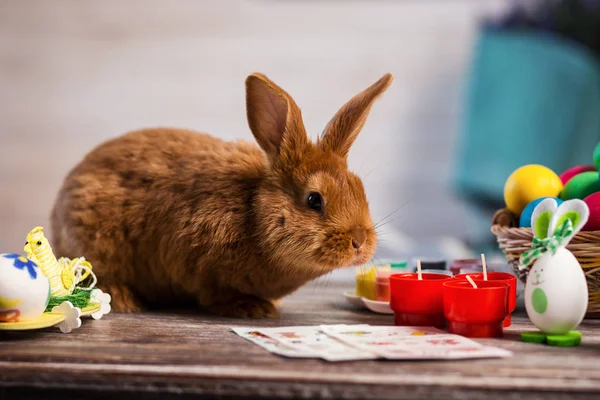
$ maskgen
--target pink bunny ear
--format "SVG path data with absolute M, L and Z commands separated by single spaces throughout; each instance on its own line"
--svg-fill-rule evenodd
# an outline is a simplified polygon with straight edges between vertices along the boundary
M 567 219 L 570 219 L 573 225 L 573 232 L 571 236 L 573 236 L 582 229 L 589 219 L 589 209 L 587 205 L 584 201 L 577 199 L 573 199 L 564 202 L 559 206 L 554 215 L 550 224 L 551 234 Z

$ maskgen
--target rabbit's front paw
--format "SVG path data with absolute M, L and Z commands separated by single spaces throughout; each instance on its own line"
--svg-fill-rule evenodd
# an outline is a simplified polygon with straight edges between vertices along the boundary
M 114 284 L 111 283 L 103 285 L 103 291 L 107 292 L 111 297 L 111 306 L 112 310 L 118 313 L 136 313 L 143 310 L 143 305 L 139 299 L 128 286 L 120 284 Z
M 208 307 L 208 310 L 213 314 L 226 317 L 241 318 L 271 318 L 275 319 L 280 317 L 280 314 L 272 302 L 252 296 L 241 296 L 233 299 L 229 302 L 225 303 L 214 304 Z

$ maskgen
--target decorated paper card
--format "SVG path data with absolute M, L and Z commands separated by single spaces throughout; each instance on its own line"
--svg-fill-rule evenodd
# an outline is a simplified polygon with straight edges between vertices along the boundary
M 374 359 L 379 358 L 375 354 L 351 347 L 340 341 L 323 333 L 319 326 L 291 326 L 293 327 L 273 328 L 233 328 L 234 332 L 273 353 L 289 357 L 312 358 L 321 358 L 328 361 L 344 361 Z M 356 329 L 364 328 L 369 325 L 357 325 Z
M 457 335 L 449 334 L 431 327 L 372 326 L 360 329 L 355 329 L 351 327 L 321 326 L 324 333 L 341 341 L 350 346 L 366 351 L 374 353 L 383 358 L 396 360 L 403 359 L 409 360 L 434 359 L 459 359 L 509 357 L 512 353 L 502 349 L 485 346 L 470 339 Z
M 234 332 L 243 338 L 259 346 L 272 353 L 286 357 L 299 358 L 315 358 L 319 355 L 309 352 L 301 352 L 285 345 L 259 331 L 259 328 L 245 328 L 240 327 L 236 328 L 231 328 Z
M 375 359 L 379 357 L 371 352 L 350 346 L 332 336 L 325 334 L 319 326 L 300 326 L 296 327 L 270 328 L 259 330 L 263 333 L 285 345 L 303 353 L 308 353 L 315 354 L 318 358 L 322 358 L 328 361 L 339 361 L 362 360 Z M 369 325 L 354 325 L 352 329 L 365 329 Z M 346 327 L 344 324 L 338 327 Z

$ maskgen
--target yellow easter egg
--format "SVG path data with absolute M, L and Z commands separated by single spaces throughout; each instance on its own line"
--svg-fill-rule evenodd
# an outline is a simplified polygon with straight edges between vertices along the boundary
M 531 164 L 520 167 L 514 171 L 507 180 L 504 187 L 504 198 L 507 208 L 516 215 L 520 215 L 524 208 L 532 201 L 542 197 L 558 197 L 563 187 L 562 182 L 558 175 L 548 168 L 541 165 Z

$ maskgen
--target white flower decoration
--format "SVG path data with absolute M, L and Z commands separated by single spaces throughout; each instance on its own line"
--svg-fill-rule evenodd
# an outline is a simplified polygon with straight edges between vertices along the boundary
M 74 307 L 70 301 L 66 301 L 57 306 L 53 307 L 52 312 L 62 314 L 65 316 L 65 320 L 60 323 L 56 326 L 60 329 L 62 333 L 70 333 L 74 329 L 80 328 L 82 322 L 80 318 L 81 314 L 81 310 L 77 307 Z
M 96 320 L 100 319 L 111 311 L 111 307 L 110 303 L 111 301 L 111 297 L 108 293 L 104 293 L 101 289 L 96 288 L 91 291 L 90 299 L 90 303 L 100 303 L 100 310 L 96 312 L 91 314 L 92 318 Z

